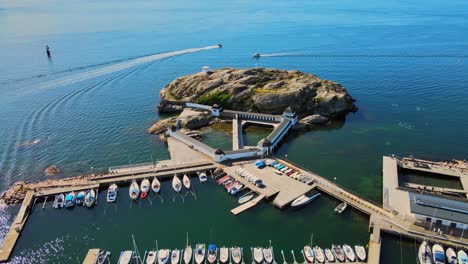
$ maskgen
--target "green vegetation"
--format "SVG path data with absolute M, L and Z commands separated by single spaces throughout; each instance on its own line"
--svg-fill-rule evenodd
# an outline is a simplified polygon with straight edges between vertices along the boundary
M 229 103 L 228 102 L 232 95 L 225 91 L 216 91 L 216 92 L 205 94 L 199 97 L 196 101 L 196 103 L 208 105 L 218 104 L 222 106 L 223 107 L 228 107 Z

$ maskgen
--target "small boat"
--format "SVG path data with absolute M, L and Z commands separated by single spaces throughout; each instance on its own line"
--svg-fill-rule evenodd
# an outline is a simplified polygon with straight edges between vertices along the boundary
M 121 254 L 117 263 L 120 264 L 129 264 L 131 261 L 133 257 L 134 253 L 133 251 L 122 251 Z
M 457 255 L 454 249 L 450 247 L 448 248 L 447 248 L 446 252 L 446 256 L 448 263 L 449 264 L 456 264 L 457 262 Z
M 433 260 L 434 264 L 445 264 L 445 255 L 444 250 L 442 246 L 438 244 L 434 244 L 432 248 L 433 258 Z
M 262 56 L 258 53 L 254 53 L 252 56 L 252 58 L 259 58 Z
M 205 256 L 205 244 L 197 244 L 195 248 L 195 261 L 197 264 L 201 264 L 204 260 Z
M 141 183 L 140 190 L 141 188 L 141 198 L 145 199 L 147 195 L 150 188 L 150 183 L 148 179 L 144 179 Z
M 136 181 L 134 180 L 133 180 L 130 186 L 129 191 L 129 195 L 132 200 L 137 200 L 139 195 L 140 190 L 138 185 Z
M 115 184 L 111 184 L 108 189 L 107 196 L 107 202 L 111 203 L 116 201 L 118 189 L 118 186 Z
M 178 264 L 180 259 L 180 250 L 176 249 L 174 250 L 172 250 L 171 255 L 171 264 Z
M 208 178 L 205 172 L 198 172 L 199 179 L 201 183 L 205 182 L 209 179 Z
M 220 249 L 219 256 L 220 254 L 219 259 L 221 263 L 227 263 L 227 262 L 229 258 L 229 248 L 225 247 L 221 247 Z
M 159 180 L 155 177 L 152 181 L 151 187 L 153 191 L 153 192 L 158 193 L 159 193 L 161 185 L 160 184 Z
M 467 253 L 463 250 L 459 250 L 457 254 L 458 260 L 458 264 L 468 264 L 468 257 Z
M 65 198 L 64 206 L 67 208 L 69 207 L 73 207 L 75 204 L 75 193 L 73 192 L 71 192 L 67 194 Z
M 157 256 L 157 251 L 149 251 L 146 258 L 146 264 L 156 264 Z
M 323 251 L 325 252 L 325 256 L 328 262 L 335 262 L 335 258 L 332 252 L 329 248 L 327 248 Z
M 320 247 L 316 246 L 313 249 L 314 254 L 317 261 L 317 262 L 322 263 L 325 261 L 325 256 L 323 251 Z
M 296 207 L 301 206 L 307 204 L 312 201 L 314 200 L 322 194 L 318 193 L 310 197 L 303 195 L 297 198 L 293 201 L 291 205 L 292 207 Z
M 356 256 L 353 250 L 350 246 L 345 244 L 344 246 L 343 244 L 343 250 L 348 260 L 352 262 L 356 261 Z
M 347 204 L 348 203 L 344 202 L 340 204 L 333 210 L 336 212 L 340 214 L 347 208 Z
M 95 202 L 96 194 L 94 190 L 95 189 L 90 189 L 86 194 L 84 202 L 85 206 L 89 208 L 92 207 Z
M 217 184 L 220 185 L 227 181 L 228 180 L 232 178 L 231 176 L 227 175 L 226 175 L 221 178 L 217 180 Z
M 310 246 L 306 245 L 305 247 L 304 245 L 303 251 L 304 259 L 305 259 L 307 263 L 314 263 L 315 258 L 314 255 L 312 248 Z
M 428 245 L 427 241 L 423 241 L 420 245 L 419 247 L 418 254 L 418 259 L 420 263 L 421 264 L 431 264 L 432 262 L 432 252 L 431 252 L 429 244 Z
M 172 182 L 172 186 L 173 188 L 176 192 L 180 192 L 182 187 L 182 184 L 179 178 L 175 175 L 173 178 Z
M 109 258 L 111 254 L 109 251 L 100 251 L 98 254 L 96 261 L 95 259 L 95 264 L 103 264 L 108 263 Z
M 341 247 L 342 246 L 336 245 L 332 245 L 332 251 L 336 259 L 340 262 L 344 262 L 345 261 L 346 257 Z
M 271 264 L 273 261 L 273 259 L 272 248 L 270 247 L 266 248 L 263 248 L 262 252 L 263 254 L 264 259 L 267 264 Z
M 354 247 L 356 255 L 359 260 L 359 261 L 364 262 L 366 258 L 366 251 L 364 247 L 359 245 L 355 245 L 355 247 Z
M 192 258 L 193 252 L 192 248 L 190 247 L 192 246 L 186 246 L 186 247 L 183 254 L 183 259 L 185 264 L 189 264 Z
M 249 201 L 253 198 L 255 194 L 252 192 L 250 192 L 245 194 L 240 197 L 239 196 L 238 203 L 241 204 L 242 204 Z
M 166 264 L 168 262 L 170 255 L 170 250 L 168 249 L 162 249 L 158 251 L 158 264 Z
M 59 194 L 57 195 L 56 195 L 54 200 L 53 207 L 57 209 L 58 208 L 62 208 L 64 206 L 64 202 L 65 198 L 64 194 Z
M 232 186 L 229 190 L 229 194 L 234 195 L 235 195 L 240 191 L 243 189 L 244 185 L 238 182 Z
M 186 189 L 190 189 L 191 187 L 191 183 L 190 178 L 186 175 L 184 175 L 183 178 L 183 184 Z
M 218 250 L 215 244 L 209 244 L 208 247 L 207 259 L 209 263 L 214 263 L 216 261 L 218 252 L 217 252 Z
M 76 199 L 76 204 L 78 205 L 82 205 L 84 202 L 85 197 L 86 193 L 83 191 L 81 191 L 77 194 Z
M 238 247 L 235 247 L 231 248 L 231 257 L 235 264 L 239 264 L 241 262 L 242 258 L 242 252 L 240 248 Z
M 254 247 L 253 249 L 253 253 L 255 262 L 260 263 L 262 263 L 264 258 L 263 257 L 263 253 L 261 248 L 259 247 Z

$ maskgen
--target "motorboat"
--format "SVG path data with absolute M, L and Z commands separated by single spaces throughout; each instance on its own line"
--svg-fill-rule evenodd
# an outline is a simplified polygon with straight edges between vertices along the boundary
M 241 248 L 237 247 L 233 247 L 232 249 L 231 247 L 231 257 L 233 261 L 235 264 L 239 264 L 241 262 L 242 258 L 242 253 Z
M 239 196 L 238 203 L 241 204 L 242 204 L 249 201 L 253 198 L 255 194 L 253 192 L 249 192 L 245 194 L 240 197 Z
M 467 253 L 463 250 L 459 250 L 457 253 L 458 264 L 468 264 L 468 258 Z
M 263 254 L 264 259 L 267 264 L 271 264 L 273 261 L 273 259 L 272 248 L 270 247 L 266 248 L 263 248 L 262 252 Z
M 342 262 L 344 262 L 346 258 L 346 257 L 342 248 L 338 245 L 332 245 L 332 249 L 331 249 L 337 261 Z
M 302 195 L 294 200 L 291 205 L 292 207 L 296 207 L 301 206 L 307 204 L 312 201 L 314 200 L 322 194 L 318 193 L 310 197 L 308 197 L 304 195 Z
M 343 250 L 345 254 L 347 259 L 352 262 L 355 262 L 356 260 L 356 256 L 351 246 L 345 244 L 344 246 L 343 244 Z
M 201 264 L 204 260 L 205 256 L 205 244 L 197 244 L 195 248 L 195 261 L 197 264 Z
M 221 247 L 220 250 L 219 255 L 219 259 L 221 263 L 227 263 L 227 262 L 229 258 L 229 248 L 225 247 Z
M 222 44 L 218 44 L 216 45 L 220 48 L 222 48 Z
M 322 263 L 326 262 L 325 261 L 325 256 L 323 251 L 320 247 L 316 246 L 313 249 L 314 254 L 317 261 L 317 262 Z
M 252 58 L 259 58 L 262 56 L 258 53 L 254 53 L 252 56 Z
M 85 206 L 89 208 L 92 207 L 95 202 L 96 196 L 95 190 L 93 189 L 91 189 L 87 191 L 84 202 Z
M 236 194 L 243 189 L 244 185 L 239 182 L 236 182 L 232 187 L 231 185 L 231 189 L 230 187 L 228 191 L 230 193 L 228 194 L 234 195 Z
M 120 256 L 118 260 L 117 264 L 129 264 L 131 261 L 133 257 L 134 253 L 133 251 L 123 251 Z
M 171 264 L 178 264 L 180 259 L 180 250 L 178 249 L 174 249 L 173 251 L 172 249 L 171 256 Z
M 450 247 L 448 248 L 447 248 L 446 252 L 446 256 L 448 263 L 449 264 L 456 264 L 457 262 L 457 255 L 454 249 Z
M 53 207 L 57 209 L 58 208 L 62 208 L 64 206 L 64 202 L 65 198 L 64 194 L 59 194 L 57 195 L 56 195 L 54 200 Z
M 184 175 L 183 178 L 183 184 L 186 189 L 190 189 L 191 187 L 191 183 L 190 178 L 186 175 Z
M 192 259 L 193 251 L 191 247 L 192 246 L 186 246 L 186 247 L 183 254 L 183 259 L 185 264 L 189 264 L 190 263 Z
M 162 249 L 157 252 L 158 257 L 158 264 L 166 264 L 168 261 L 170 257 L 170 250 L 168 249 Z
M 359 260 L 359 261 L 364 262 L 366 258 L 366 251 L 364 247 L 365 246 L 355 245 L 355 247 L 354 247 L 356 255 Z
M 150 187 L 150 183 L 148 179 L 143 179 L 143 182 L 142 180 L 140 188 L 141 190 L 141 198 L 145 199 L 149 191 Z
M 428 245 L 427 241 L 424 241 L 420 244 L 418 252 L 418 259 L 421 264 L 431 264 L 432 262 L 432 253 L 429 244 Z
M 95 260 L 95 264 L 103 264 L 108 263 L 109 259 L 109 258 L 111 254 L 109 251 L 100 250 L 97 256 L 97 259 Z
M 227 181 L 228 180 L 232 178 L 231 176 L 227 175 L 226 175 L 221 178 L 217 180 L 217 184 L 220 185 Z
M 75 193 L 73 192 L 68 193 L 65 197 L 65 200 L 64 205 L 66 208 L 71 207 L 73 207 L 75 204 Z
M 328 262 L 335 262 L 335 258 L 332 252 L 329 248 L 327 248 L 323 251 L 325 252 L 325 256 Z
M 81 191 L 77 194 L 76 199 L 76 204 L 78 205 L 82 205 L 84 202 L 86 193 L 83 191 Z
M 107 194 L 107 202 L 111 203 L 116 201 L 118 190 L 118 186 L 115 184 L 111 184 L 108 189 Z
M 305 259 L 307 263 L 314 263 L 315 258 L 314 253 L 312 249 L 309 245 L 305 245 L 307 246 L 304 246 L 303 251 L 304 259 Z
M 264 258 L 263 255 L 262 249 L 259 247 L 254 247 L 253 249 L 253 253 L 254 259 L 256 263 L 262 263 Z
M 159 180 L 155 177 L 154 178 L 152 181 L 151 187 L 153 191 L 153 192 L 158 193 L 159 193 L 161 185 L 160 184 Z
M 436 264 L 445 264 L 445 255 L 443 247 L 439 244 L 434 244 L 432 248 L 433 258 L 433 263 Z
M 215 244 L 209 244 L 208 247 L 207 259 L 209 263 L 213 263 L 215 262 L 217 258 L 218 250 Z
M 198 172 L 199 179 L 201 183 L 206 182 L 208 179 L 207 174 L 204 172 Z
M 129 191 L 129 195 L 132 200 L 137 200 L 139 195 L 140 191 L 139 187 L 136 181 L 134 180 L 133 180 L 130 186 Z
M 336 212 L 340 214 L 347 208 L 347 203 L 345 202 L 341 203 L 333 210 Z
M 180 192 L 182 187 L 182 184 L 179 178 L 175 175 L 174 176 L 172 181 L 172 185 L 173 189 L 177 192 Z
M 156 264 L 157 258 L 157 251 L 149 251 L 146 257 L 146 264 Z

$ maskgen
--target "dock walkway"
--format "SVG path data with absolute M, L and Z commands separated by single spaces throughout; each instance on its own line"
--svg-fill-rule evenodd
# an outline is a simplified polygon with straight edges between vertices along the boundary
M 100 252 L 100 249 L 90 249 L 87 254 L 82 264 L 95 264 Z
M 264 195 L 260 195 L 253 200 L 247 202 L 231 210 L 231 212 L 235 215 L 237 215 L 250 208 L 258 204 L 261 200 L 265 198 L 265 196 Z

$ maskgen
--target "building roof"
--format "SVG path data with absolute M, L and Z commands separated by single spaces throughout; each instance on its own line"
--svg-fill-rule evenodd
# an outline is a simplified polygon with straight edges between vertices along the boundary
M 284 114 L 294 114 L 295 112 L 290 108 L 292 107 L 287 107 L 284 112 Z
M 284 128 L 286 126 L 289 124 L 290 120 L 286 119 L 283 119 L 277 127 L 267 136 L 267 138 L 265 139 L 274 144 L 275 143 L 274 140 L 277 134 L 279 134 Z
M 410 207 L 411 213 L 421 215 L 428 217 L 460 223 L 464 224 L 468 224 L 468 201 L 463 201 L 433 196 L 431 195 L 410 192 Z

